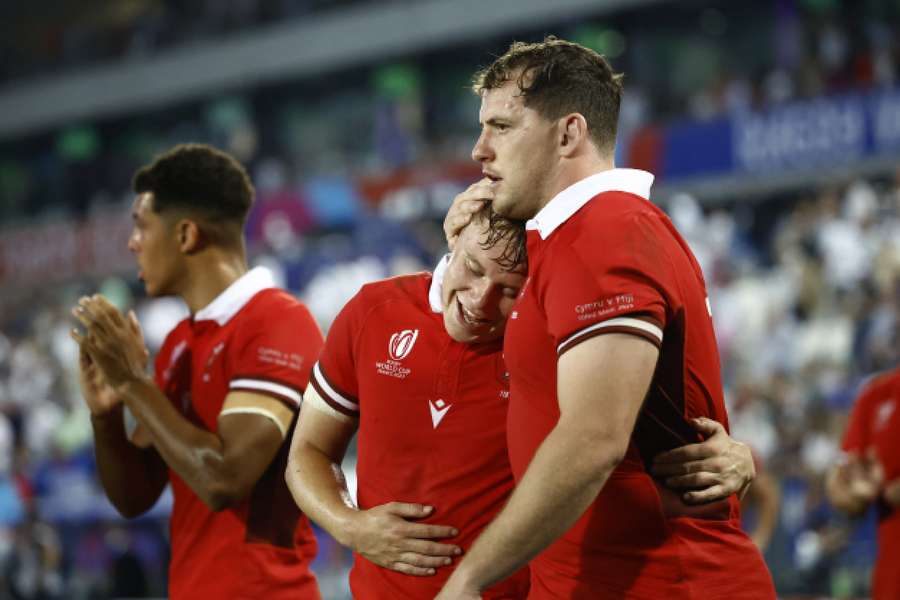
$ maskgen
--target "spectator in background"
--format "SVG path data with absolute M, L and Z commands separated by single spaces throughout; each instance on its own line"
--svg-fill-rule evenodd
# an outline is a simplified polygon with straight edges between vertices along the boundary
M 873 600 L 895 600 L 900 597 L 900 409 L 900 367 L 876 378 L 866 386 L 855 402 L 843 441 L 844 458 L 829 471 L 826 487 L 829 498 L 836 508 L 852 516 L 860 516 L 873 506 L 877 508 L 879 524 L 878 529 L 879 551 L 873 578 Z

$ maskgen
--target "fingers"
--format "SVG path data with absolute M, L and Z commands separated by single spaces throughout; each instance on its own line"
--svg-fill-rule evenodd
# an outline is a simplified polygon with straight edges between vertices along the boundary
M 453 250 L 460 231 L 470 222 L 473 214 L 477 212 L 483 207 L 485 202 L 490 202 L 494 196 L 494 187 L 490 179 L 485 178 L 470 186 L 456 197 L 444 221 L 444 233 L 451 251 Z
M 128 322 L 132 331 L 140 340 L 143 345 L 144 340 L 141 326 L 133 310 L 129 310 L 128 315 Z
M 78 305 L 73 308 L 71 313 L 81 324 L 86 329 L 88 334 L 93 329 L 100 329 L 101 327 L 96 314 L 91 310 L 91 306 L 85 297 L 79 300 Z
M 83 334 L 76 328 L 72 328 L 69 332 L 70 338 L 74 340 L 79 346 L 82 346 L 82 343 L 85 339 Z M 83 348 L 82 351 L 83 353 Z
M 421 539 L 439 539 L 455 537 L 458 533 L 458 529 L 448 526 L 414 523 L 409 523 L 403 530 L 403 534 L 407 537 Z
M 387 566 L 391 569 L 408 575 L 419 576 L 427 576 L 434 575 L 436 569 L 428 567 L 419 567 L 400 562 L 395 562 Z
M 718 444 L 714 442 L 704 442 L 702 443 L 692 444 L 661 453 L 654 457 L 654 467 L 657 465 L 682 463 L 701 460 L 713 457 L 718 454 Z
M 696 490 L 687 492 L 682 495 L 684 502 L 691 505 L 706 504 L 727 498 L 730 494 L 726 488 L 722 485 L 715 485 L 702 490 Z
M 694 429 L 708 438 L 718 434 L 728 434 L 722 424 L 714 420 L 704 417 L 700 417 L 689 420 Z
M 451 558 L 443 556 L 431 556 L 413 552 L 404 552 L 400 557 L 399 563 L 400 562 L 418 567 L 433 567 L 435 568 L 451 564 L 452 560 Z
M 385 505 L 385 508 L 389 513 L 406 518 L 425 518 L 433 512 L 433 507 L 431 506 L 414 503 L 392 502 Z
M 406 537 L 424 539 L 435 539 L 453 537 L 458 535 L 458 530 L 450 526 L 416 523 L 406 523 L 402 529 L 402 533 Z M 390 514 L 408 519 L 416 519 L 429 516 L 433 511 L 433 507 L 414 503 L 391 502 L 385 505 L 385 510 Z
M 705 458 L 701 460 L 686 460 L 682 462 L 677 462 L 654 464 L 651 468 L 652 474 L 657 477 L 664 477 L 684 475 L 705 471 L 712 472 L 721 472 L 729 467 L 718 455 L 714 455 L 710 458 Z
M 406 546 L 410 551 L 423 555 L 435 557 L 448 557 L 461 555 L 462 551 L 461 548 L 452 544 L 446 544 L 428 541 L 420 539 L 412 539 L 407 541 Z M 449 558 L 447 562 L 441 564 L 449 564 Z
M 721 479 L 717 474 L 706 472 L 700 472 L 674 477 L 670 477 L 665 480 L 666 485 L 672 488 L 679 489 L 688 489 L 695 490 L 699 488 L 705 488 L 720 484 Z

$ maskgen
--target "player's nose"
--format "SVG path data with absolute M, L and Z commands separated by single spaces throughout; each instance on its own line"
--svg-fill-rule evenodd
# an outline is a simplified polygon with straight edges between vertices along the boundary
M 492 291 L 493 288 L 490 282 L 479 282 L 471 287 L 470 302 L 469 304 L 472 310 L 477 310 L 482 318 L 492 313 L 491 305 L 494 295 Z
M 493 153 L 484 133 L 483 131 L 473 147 L 471 155 L 473 159 L 478 162 L 485 162 L 491 160 L 493 157 Z

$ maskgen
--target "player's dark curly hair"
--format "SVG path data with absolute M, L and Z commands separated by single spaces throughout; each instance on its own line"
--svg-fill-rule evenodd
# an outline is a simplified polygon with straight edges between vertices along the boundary
M 473 90 L 480 96 L 484 91 L 496 88 L 513 79 L 524 97 L 524 105 L 535 110 L 546 119 L 555 120 L 572 113 L 578 113 L 585 117 L 592 140 L 601 151 L 610 152 L 614 150 L 622 91 L 622 74 L 616 74 L 603 56 L 590 49 L 575 43 L 549 36 L 542 42 L 528 44 L 521 42 L 514 42 L 508 50 L 491 64 L 474 75 Z
M 254 198 L 254 189 L 246 170 L 235 158 L 224 152 L 205 144 L 180 144 L 155 158 L 153 162 L 138 170 L 133 179 L 133 191 L 138 194 L 149 192 L 153 193 L 153 208 L 155 212 L 162 213 L 174 209 L 196 214 L 212 224 L 233 224 L 242 228 Z
M 480 210 L 473 215 L 473 222 L 480 222 L 485 224 L 487 236 L 479 243 L 483 250 L 490 250 L 499 244 L 503 244 L 501 255 L 494 261 L 508 272 L 516 271 L 522 268 L 527 269 L 527 246 L 524 222 L 506 218 L 493 211 L 490 203 L 486 202 Z

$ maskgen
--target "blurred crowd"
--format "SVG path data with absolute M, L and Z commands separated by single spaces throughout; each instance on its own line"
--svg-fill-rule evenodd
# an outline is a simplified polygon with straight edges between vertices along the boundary
M 466 89 L 474 66 L 509 43 L 509 36 L 483 43 L 359 69 L 301 84 L 285 82 L 128 117 L 76 124 L 23 139 L 0 141 L 0 233 L 54 219 L 86 222 L 101 208 L 117 210 L 128 219 L 131 173 L 156 153 L 180 141 L 203 141 L 230 151 L 248 166 L 258 191 L 247 232 L 254 263 L 270 267 L 280 283 L 306 301 L 324 330 L 362 282 L 431 267 L 445 250 L 439 222 L 454 196 L 481 173 L 467 156 L 477 131 L 477 99 Z M 873 517 L 850 522 L 831 509 L 822 490 L 825 471 L 839 456 L 839 441 L 852 400 L 865 379 L 900 362 L 900 172 L 825 187 L 810 181 L 804 190 L 753 199 L 720 199 L 713 209 L 682 193 L 665 199 L 663 206 L 693 248 L 706 275 L 722 360 L 733 436 L 752 445 L 762 471 L 776 479 L 781 491 L 777 523 L 765 554 L 782 594 L 813 593 L 846 597 L 865 594 L 875 550 Z M 132 274 L 119 272 L 102 277 L 73 277 L 28 291 L 0 313 L 0 598 L 99 598 L 165 595 L 168 495 L 148 515 L 128 524 L 118 518 L 98 487 L 92 455 L 90 422 L 77 388 L 75 344 L 69 340 L 69 312 L 80 294 L 99 291 L 121 307 L 135 307 L 152 350 L 186 310 L 176 300 L 147 301 Z M 780 0 L 767 3 L 667 2 L 648 10 L 626 10 L 599 21 L 563 25 L 556 33 L 598 49 L 629 75 L 621 125 L 623 147 L 641 125 L 678 119 L 703 119 L 803 98 L 898 83 L 900 5 L 886 1 Z M 16 37 L 0 42 L 5 83 L 102 60 L 146 55 L 183 42 L 331 9 L 335 3 L 310 0 L 236 0 L 227 2 L 137 2 L 118 22 L 62 20 L 24 60 Z M 316 567 L 327 599 L 345 595 L 349 555 L 324 537 Z M 4 296 L 26 284 L 1 280 Z M 750 528 L 758 515 L 751 505 L 745 514 Z
M 840 437 L 855 394 L 866 377 L 900 362 L 900 180 L 858 180 L 843 186 L 706 211 L 690 196 L 676 195 L 664 206 L 693 248 L 706 273 L 721 352 L 733 435 L 751 444 L 763 469 L 778 481 L 782 490 L 780 513 L 766 556 L 782 593 L 864 594 L 875 549 L 871 517 L 862 523 L 843 520 L 828 505 L 823 493 L 824 471 L 838 458 Z M 6 583 L 22 597 L 102 597 L 128 582 L 144 581 L 144 591 L 160 593 L 165 561 L 165 521 L 167 498 L 148 516 L 127 526 L 117 519 L 98 488 L 92 460 L 89 418 L 77 390 L 75 345 L 67 338 L 72 321 L 67 312 L 78 294 L 96 288 L 121 306 L 136 306 L 151 348 L 157 348 L 169 327 L 186 313 L 178 301 L 141 299 L 133 283 L 116 277 L 62 287 L 3 323 L 0 340 L 0 474 L 0 556 L 5 564 Z M 366 239 L 378 220 L 305 240 L 298 236 L 280 246 L 261 246 L 253 261 L 272 268 L 282 280 L 299 255 L 331 255 L 302 286 L 288 286 L 309 304 L 325 330 L 336 311 L 365 281 L 427 267 L 437 260 L 442 240 L 438 220 L 426 219 L 395 226 L 372 243 Z M 338 590 L 349 563 L 347 554 L 326 541 L 317 566 L 326 585 Z M 141 577 L 107 576 L 130 570 L 141 571 Z

